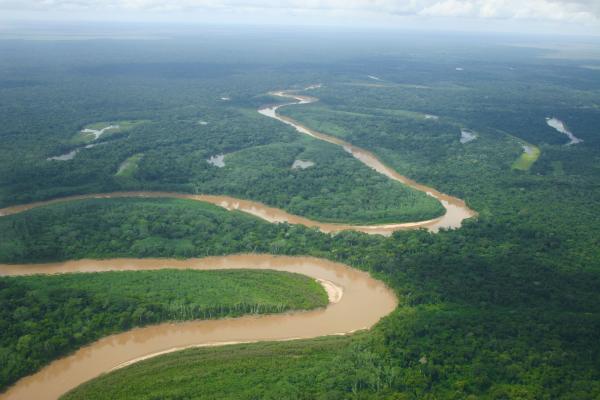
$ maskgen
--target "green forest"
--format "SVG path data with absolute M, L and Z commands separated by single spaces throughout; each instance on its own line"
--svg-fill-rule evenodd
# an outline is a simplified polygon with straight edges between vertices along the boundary
M 0 207 L 75 194 L 135 190 L 158 190 L 188 193 L 218 194 L 259 201 L 311 219 L 365 224 L 427 220 L 443 214 L 444 209 L 435 199 L 383 177 L 368 168 L 338 147 L 299 134 L 292 128 L 257 113 L 258 107 L 272 101 L 265 93 L 270 86 L 260 77 L 248 77 L 200 79 L 203 73 L 212 68 L 208 65 L 181 65 L 175 69 L 181 72 L 192 70 L 199 76 L 162 80 L 140 74 L 135 79 L 120 72 L 103 71 L 88 60 L 81 65 L 76 62 L 47 83 L 12 87 L 1 92 L 12 100 L 0 108 L 0 118 L 6 122 L 0 131 L 3 142 L 0 152 Z M 86 147 L 72 140 L 85 127 L 99 127 L 101 120 L 120 125 L 121 129 L 108 131 Z M 316 166 L 306 169 L 291 169 L 296 159 L 312 160 Z M 239 91 L 232 101 L 224 102 L 214 93 L 226 93 L 235 89 Z M 207 162 L 212 156 L 224 155 L 225 166 L 220 168 Z M 58 160 L 50 158 L 64 156 L 77 151 L 73 158 Z M 124 163 L 132 160 L 136 163 L 118 173 Z M 94 91 L 95 97 L 87 98 L 85 91 Z M 105 73 L 113 78 L 107 86 Z M 161 74 L 160 64 L 152 74 Z
M 498 394 L 495 398 L 507 397 L 514 391 L 532 399 L 550 392 L 552 397 L 566 398 L 575 391 L 578 395 L 570 398 L 594 398 L 598 392 L 597 381 L 599 347 L 596 339 L 600 323 L 597 255 L 590 252 L 584 240 L 560 244 L 567 239 L 550 232 L 534 235 L 518 224 L 518 218 L 498 222 L 484 216 L 458 230 L 433 234 L 425 232 L 398 232 L 390 239 L 355 233 L 342 233 L 332 237 L 313 230 L 287 225 L 271 225 L 242 214 L 228 213 L 208 205 L 216 214 L 223 227 L 227 226 L 225 216 L 232 216 L 231 234 L 250 239 L 256 231 L 266 248 L 256 248 L 257 253 L 265 251 L 278 254 L 307 254 L 331 258 L 370 271 L 393 287 L 402 301 L 399 309 L 380 323 L 371 334 L 353 338 L 351 346 L 360 346 L 367 355 L 378 360 L 371 369 L 361 368 L 367 375 L 375 373 L 381 368 L 391 368 L 395 374 L 390 388 L 377 387 L 375 378 L 356 377 L 359 396 L 379 398 L 383 393 L 404 393 L 409 399 L 427 396 L 463 398 L 469 395 Z M 338 386 L 329 396 L 327 386 L 313 385 L 315 376 L 329 377 L 330 359 L 308 351 L 304 360 L 310 367 L 305 379 L 290 376 L 287 381 L 300 392 L 315 393 L 324 398 L 337 398 L 339 391 L 353 397 L 352 386 Z M 93 385 L 100 384 L 113 375 L 127 383 L 119 386 L 113 381 L 92 396 L 111 398 L 111 390 L 126 390 L 131 384 L 127 377 L 128 368 L 107 376 Z M 158 393 L 176 389 L 194 391 L 196 382 L 184 387 L 176 377 L 184 373 L 182 369 L 163 379 Z M 82 242 L 105 248 L 105 257 L 140 256 L 125 248 L 120 254 L 109 250 L 109 237 L 95 243 L 82 234 Z M 137 214 L 139 210 L 152 210 L 158 200 L 103 200 L 129 203 L 127 209 Z M 251 375 L 256 381 L 275 375 L 280 377 L 289 375 L 274 366 Z M 349 357 L 356 352 L 348 348 L 343 342 L 329 349 L 337 357 Z M 179 223 L 166 224 L 158 219 L 145 226 L 152 231 L 154 223 L 165 231 L 164 243 L 170 229 L 176 230 Z M 203 210 L 201 203 L 179 200 L 168 200 L 185 204 L 186 208 Z M 117 233 L 127 221 L 115 217 L 112 232 Z M 251 251 L 237 247 L 240 240 L 230 240 L 231 252 Z M 158 247 L 147 256 L 160 256 L 173 254 Z M 263 359 L 262 346 L 252 349 L 256 361 Z M 270 385 L 251 392 L 271 396 Z M 228 368 L 238 372 L 239 359 L 234 358 Z M 24 218 L 30 213 L 47 211 L 41 208 L 9 218 Z M 97 217 L 96 207 L 90 207 L 86 214 Z M 216 230 L 209 236 L 217 240 L 223 232 Z M 424 356 L 428 359 L 427 368 L 418 361 Z M 542 385 L 538 385 L 542 376 L 552 376 Z M 204 357 L 204 350 L 197 350 L 197 357 Z M 523 243 L 527 244 L 528 253 L 522 253 Z M 80 258 L 74 253 L 61 258 Z M 73 203 L 67 206 L 77 209 L 81 204 Z M 206 255 L 200 245 L 197 255 Z M 167 203 L 159 207 L 166 208 L 174 206 Z M 192 238 L 198 233 L 191 231 L 188 237 Z M 243 225 L 251 220 L 256 226 Z M 228 253 L 228 245 L 219 252 Z M 159 358 L 146 363 L 163 362 Z M 159 379 L 148 374 L 145 379 Z
M 0 53 L 18 55 L 19 69 L 1 56 L 0 103 L 0 204 L 4 206 L 74 194 L 128 190 L 159 190 L 223 194 L 260 201 L 317 220 L 368 223 L 425 219 L 444 212 L 436 201 L 385 179 L 337 147 L 304 137 L 291 128 L 255 113 L 258 107 L 277 101 L 265 93 L 323 83 L 309 93 L 320 102 L 280 109 L 303 124 L 370 150 L 401 174 L 466 201 L 479 214 L 454 231 L 399 231 L 388 237 L 350 232 L 329 235 L 299 226 L 267 223 L 252 216 L 193 201 L 168 199 L 97 199 L 50 205 L 0 219 L 0 263 L 45 262 L 86 258 L 143 257 L 185 258 L 238 253 L 264 253 L 323 257 L 367 271 L 390 286 L 399 297 L 399 307 L 370 330 L 343 337 L 189 350 L 147 360 L 92 380 L 65 396 L 70 399 L 281 399 L 543 399 L 592 400 L 600 398 L 600 128 L 600 71 L 582 67 L 582 59 L 554 58 L 549 50 L 507 46 L 505 38 L 449 36 L 397 37 L 350 34 L 342 41 L 281 35 L 278 40 L 256 31 L 246 37 L 211 36 L 206 42 L 171 39 L 160 41 L 104 42 L 0 43 Z M 53 277 L 1 278 L 2 308 L 0 356 L 15 363 L 3 376 L 5 384 L 106 333 L 133 327 L 137 307 L 152 310 L 157 322 L 169 300 L 171 280 L 155 278 L 184 271 L 148 272 L 138 286 L 123 285 L 108 309 L 100 308 L 103 326 L 63 344 L 61 328 L 74 335 L 81 329 L 62 317 L 66 307 L 77 307 L 85 325 L 86 307 L 103 307 L 107 287 L 116 285 L 112 273 Z M 85 126 L 101 121 L 149 121 L 97 141 L 102 145 L 80 150 L 71 161 L 49 161 L 45 159 L 74 150 L 72 137 Z M 26 314 L 39 326 L 46 303 L 57 311 L 47 317 L 48 330 L 38 332 L 45 338 L 56 337 L 62 347 L 52 354 L 37 351 L 40 341 L 26 338 L 32 327 L 11 322 Z M 295 277 L 276 275 L 288 284 L 267 301 L 277 307 L 292 290 L 307 294 Z M 546 124 L 547 117 L 559 117 L 582 142 L 567 146 L 568 138 Z M 523 142 L 539 148 L 539 158 L 525 169 L 512 168 L 523 155 Z M 195 297 L 204 275 L 183 288 L 197 304 L 209 304 Z M 115 176 L 122 162 L 142 153 L 125 175 Z M 256 302 L 268 295 L 258 284 L 248 288 Z M 290 169 L 296 159 L 315 161 L 314 168 Z M 260 272 L 245 272 L 244 282 L 265 282 Z M 209 165 L 205 159 L 224 154 L 224 168 Z M 476 139 L 461 143 L 461 128 L 476 133 Z M 305 301 L 322 305 L 321 291 Z M 235 304 L 240 300 L 216 284 Z M 119 326 L 123 314 L 130 325 Z

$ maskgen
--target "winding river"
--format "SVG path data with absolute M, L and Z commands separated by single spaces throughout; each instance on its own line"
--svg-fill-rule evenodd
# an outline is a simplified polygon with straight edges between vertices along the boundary
M 325 309 L 259 316 L 251 315 L 238 318 L 161 324 L 135 329 L 101 339 L 64 358 L 54 361 L 36 373 L 20 380 L 16 384 L 0 395 L 0 399 L 54 399 L 84 382 L 107 372 L 151 357 L 186 348 L 266 341 L 278 341 L 311 338 L 327 335 L 341 335 L 372 327 L 377 321 L 395 309 L 397 300 L 393 292 L 381 282 L 372 278 L 369 274 L 338 263 L 310 257 L 292 257 L 249 254 L 186 260 L 143 259 L 82 260 L 48 264 L 0 265 L 0 276 L 131 270 L 153 270 L 166 268 L 207 270 L 220 269 L 266 269 L 300 273 L 318 280 L 328 292 L 330 303 Z M 276 113 L 280 107 L 315 102 L 315 98 L 284 91 L 271 93 L 280 97 L 292 99 L 291 103 L 267 107 L 258 112 L 292 126 L 299 132 L 342 147 L 367 166 L 392 179 L 424 192 L 440 201 L 447 211 L 443 216 L 432 220 L 407 223 L 376 225 L 357 225 L 324 223 L 293 215 L 257 202 L 224 196 L 199 195 L 163 192 L 123 192 L 74 196 L 0 209 L 0 216 L 15 214 L 37 207 L 55 203 L 94 198 L 141 197 L 163 197 L 187 199 L 208 202 L 230 210 L 240 210 L 273 223 L 284 222 L 318 228 L 327 233 L 352 230 L 375 234 L 388 235 L 397 230 L 423 228 L 436 231 L 442 228 L 458 228 L 463 220 L 476 215 L 462 200 L 444 194 L 404 177 L 382 163 L 374 154 L 342 140 L 310 129 L 288 117 Z
M 357 330 L 368 329 L 384 316 L 392 312 L 398 303 L 394 293 L 381 282 L 372 278 L 368 273 L 335 262 L 309 257 L 290 257 L 253 254 L 183 260 L 147 259 L 81 260 L 61 263 L 25 265 L 0 265 L 0 275 L 14 275 L 133 270 L 152 270 L 168 268 L 205 270 L 218 269 L 266 269 L 300 273 L 318 280 L 327 289 L 330 302 L 325 309 L 260 316 L 250 315 L 237 318 L 160 324 L 132 330 L 104 338 L 66 357 L 53 362 L 38 372 L 20 380 L 6 392 L 0 395 L 0 399 L 55 399 L 84 382 L 104 373 L 150 357 L 187 348 L 264 341 L 276 341 L 311 338 L 327 335 L 347 334 Z
M 238 210 L 255 216 L 272 223 L 279 223 L 283 222 L 317 228 L 325 233 L 334 233 L 346 230 L 358 231 L 370 234 L 391 235 L 394 231 L 401 230 L 425 228 L 436 233 L 440 228 L 452 229 L 460 227 L 463 220 L 475 216 L 476 212 L 470 209 L 463 200 L 442 193 L 434 189 L 418 183 L 400 174 L 380 161 L 373 153 L 335 137 L 315 131 L 288 117 L 280 115 L 277 110 L 282 107 L 298 104 L 307 104 L 317 101 L 315 97 L 304 96 L 285 91 L 270 93 L 279 97 L 292 99 L 293 102 L 263 108 L 257 111 L 263 115 L 278 120 L 295 128 L 300 133 L 340 146 L 364 164 L 381 174 L 393 180 L 404 184 L 439 200 L 446 210 L 445 214 L 435 219 L 414 222 L 371 225 L 356 225 L 340 223 L 326 223 L 291 214 L 255 201 L 239 199 L 227 196 L 176 193 L 168 192 L 120 192 L 71 196 L 44 201 L 8 207 L 0 209 L 0 216 L 14 214 L 45 205 L 76 200 L 97 198 L 140 197 L 164 197 L 186 199 L 207 202 L 229 210 Z
M 393 180 L 415 189 L 435 198 L 443 205 L 446 211 L 444 215 L 435 219 L 416 222 L 392 224 L 374 225 L 326 224 L 312 222 L 324 232 L 337 232 L 343 230 L 353 230 L 367 233 L 389 235 L 396 230 L 426 228 L 436 233 L 441 227 L 450 229 L 460 227 L 463 220 L 476 216 L 476 212 L 470 209 L 463 200 L 442 193 L 434 189 L 418 183 L 400 174 L 380 161 L 373 153 L 336 137 L 319 132 L 309 128 L 289 117 L 280 115 L 277 110 L 282 107 L 299 104 L 309 104 L 319 100 L 314 97 L 299 95 L 290 91 L 279 91 L 269 93 L 277 97 L 290 98 L 294 102 L 264 108 L 259 110 L 261 114 L 278 120 L 293 127 L 299 132 L 323 141 L 340 146 L 362 163 L 379 173 Z

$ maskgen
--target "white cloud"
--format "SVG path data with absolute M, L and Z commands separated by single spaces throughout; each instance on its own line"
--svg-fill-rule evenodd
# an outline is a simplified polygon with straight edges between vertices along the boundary
M 205 15 L 213 13 L 221 16 L 232 15 L 253 17 L 258 15 L 311 16 L 322 18 L 356 18 L 359 23 L 366 18 L 375 18 L 388 19 L 403 16 L 418 18 L 468 18 L 478 20 L 524 20 L 565 22 L 583 24 L 600 27 L 600 0 L 398 0 L 213 0 L 24 0 L 0 0 L 0 14 L 10 11 L 15 11 L 22 15 L 27 12 L 50 13 L 67 15 L 71 13 L 116 13 L 121 12 L 142 15 L 149 14 L 167 19 L 170 14 Z
M 417 13 L 420 15 L 426 16 L 447 17 L 471 17 L 477 6 L 470 1 L 452 0 L 443 0 L 445 1 L 436 2 L 430 6 L 424 8 Z

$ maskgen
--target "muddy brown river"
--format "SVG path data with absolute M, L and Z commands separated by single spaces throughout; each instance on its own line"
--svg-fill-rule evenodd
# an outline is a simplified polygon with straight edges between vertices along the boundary
M 418 183 L 400 174 L 380 161 L 373 153 L 343 140 L 308 128 L 291 118 L 278 114 L 277 110 L 282 107 L 293 105 L 309 104 L 318 101 L 317 98 L 295 94 L 289 91 L 279 91 L 270 93 L 278 97 L 289 98 L 296 101 L 290 103 L 268 107 L 258 110 L 261 114 L 278 120 L 293 127 L 299 132 L 323 141 L 337 145 L 342 148 L 364 164 L 379 173 L 393 180 L 404 184 L 439 200 L 446 210 L 444 215 L 435 219 L 423 221 L 406 223 L 375 225 L 321 224 L 312 226 L 318 226 L 323 232 L 336 232 L 342 230 L 353 230 L 368 233 L 388 235 L 397 230 L 424 228 L 436 232 L 441 228 L 457 228 L 461 226 L 463 220 L 476 216 L 476 212 L 470 209 L 463 200 L 442 193 L 434 189 Z
M 290 257 L 252 254 L 184 260 L 148 259 L 82 260 L 48 264 L 0 265 L 0 276 L 130 270 L 152 270 L 168 268 L 205 270 L 214 269 L 266 269 L 300 273 L 318 280 L 328 292 L 330 303 L 325 309 L 258 316 L 251 315 L 238 318 L 161 324 L 137 329 L 103 338 L 64 358 L 52 362 L 37 373 L 24 378 L 0 395 L 0 399 L 54 399 L 83 383 L 101 374 L 154 356 L 192 347 L 212 346 L 273 340 L 278 341 L 311 338 L 328 335 L 341 335 L 372 327 L 377 321 L 394 310 L 398 302 L 394 293 L 381 282 L 372 278 L 369 274 L 338 263 L 310 257 Z M 310 129 L 288 117 L 276 113 L 280 107 L 315 102 L 315 98 L 283 91 L 271 93 L 276 96 L 293 99 L 290 103 L 259 109 L 260 113 L 292 126 L 299 132 L 339 146 L 369 167 L 389 178 L 421 191 L 439 200 L 447 210 L 444 215 L 436 219 L 406 223 L 374 225 L 356 225 L 318 222 L 255 202 L 224 196 L 186 194 L 166 192 L 121 192 L 72 196 L 0 209 L 0 216 L 15 214 L 40 206 L 83 199 L 131 197 L 146 198 L 178 198 L 208 202 L 229 210 L 239 210 L 273 223 L 284 222 L 318 228 L 327 233 L 351 230 L 374 234 L 389 235 L 396 230 L 426 228 L 434 232 L 442 228 L 458 228 L 463 220 L 477 215 L 463 201 L 408 179 L 385 165 L 372 153 L 342 140 Z
M 37 373 L 20 380 L 6 392 L 0 395 L 0 399 L 55 399 L 84 382 L 101 374 L 146 358 L 186 348 L 263 341 L 275 341 L 310 338 L 327 335 L 347 334 L 355 331 L 369 328 L 395 308 L 397 303 L 394 293 L 381 282 L 372 278 L 369 274 L 338 263 L 310 257 L 290 257 L 267 255 L 236 255 L 187 260 L 143 259 L 84 260 L 49 264 L 21 265 L 0 265 L 0 275 L 14 275 L 136 270 L 152 270 L 168 268 L 205 270 L 214 269 L 266 269 L 300 273 L 321 281 L 328 290 L 330 304 L 324 309 L 268 315 L 162 324 L 136 329 L 104 338 L 79 350 L 71 355 L 51 363 Z

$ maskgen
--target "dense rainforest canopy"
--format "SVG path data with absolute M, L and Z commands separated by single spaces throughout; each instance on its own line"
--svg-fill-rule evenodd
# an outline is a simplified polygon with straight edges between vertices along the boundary
M 221 392 L 225 398 L 555 399 L 597 399 L 600 395 L 600 190 L 600 70 L 586 67 L 597 62 L 558 57 L 550 51 L 506 45 L 506 39 L 435 38 L 349 36 L 344 44 L 283 36 L 268 49 L 259 46 L 261 33 L 232 42 L 225 38 L 195 43 L 174 40 L 111 44 L 0 42 L 0 52 L 17 54 L 19 58 L 0 57 L 0 120 L 0 203 L 4 206 L 71 194 L 131 189 L 151 189 L 226 194 L 261 201 L 313 219 L 366 222 L 424 219 L 442 212 L 435 200 L 380 177 L 338 148 L 303 137 L 286 126 L 255 113 L 258 106 L 277 101 L 265 94 L 272 90 L 324 84 L 310 93 L 320 99 L 319 103 L 285 108 L 280 111 L 316 129 L 371 150 L 402 174 L 463 199 L 480 214 L 459 229 L 435 234 L 425 231 L 401 231 L 389 238 L 346 232 L 332 236 L 298 226 L 270 224 L 250 216 L 191 201 L 159 199 L 92 200 L 53 205 L 0 219 L 0 261 L 14 263 L 113 257 L 190 257 L 245 252 L 322 256 L 363 269 L 388 283 L 400 298 L 400 306 L 372 330 L 347 337 L 285 343 L 246 345 L 224 349 L 197 349 L 156 358 L 104 376 L 69 394 L 67 398 L 210 398 Z M 118 121 L 144 121 L 128 129 L 98 140 L 102 145 L 82 150 L 70 161 L 45 160 L 75 149 L 74 137 L 87 124 Z M 31 352 L 26 339 L 2 329 L 0 357 L 13 357 L 12 345 Z M 546 124 L 549 117 L 559 118 L 583 142 L 568 146 L 568 137 Z M 528 144 L 540 149 L 539 157 L 524 169 L 512 168 Z M 119 165 L 134 155 L 135 167 L 118 176 Z M 315 161 L 308 169 L 291 169 L 295 159 Z M 207 163 L 206 159 L 224 153 L 223 169 Z M 476 139 L 461 143 L 461 128 L 474 133 Z M 39 277 L 26 285 L 38 285 L 51 278 Z M 81 293 L 62 281 L 61 287 Z M 25 305 L 18 312 L 35 313 Z

